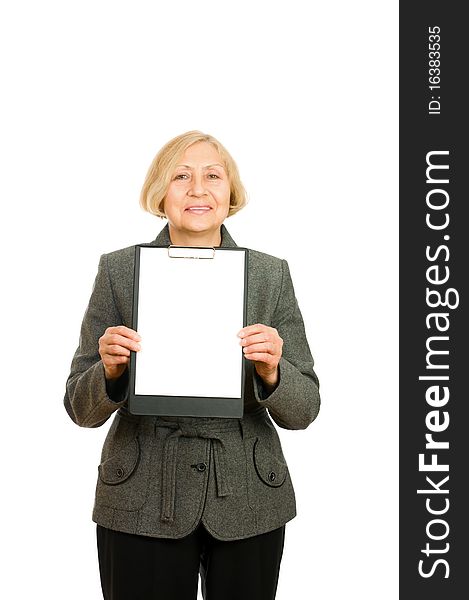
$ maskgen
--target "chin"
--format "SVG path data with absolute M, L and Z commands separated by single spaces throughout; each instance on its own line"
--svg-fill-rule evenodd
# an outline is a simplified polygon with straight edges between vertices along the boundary
M 200 221 L 202 222 L 190 222 L 185 224 L 184 228 L 189 231 L 198 232 L 207 232 L 216 230 L 220 228 L 221 223 L 215 223 L 213 222 L 209 223 Z

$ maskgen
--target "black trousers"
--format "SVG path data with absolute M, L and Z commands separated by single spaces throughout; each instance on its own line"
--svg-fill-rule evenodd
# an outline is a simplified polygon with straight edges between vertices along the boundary
M 241 540 L 229 541 L 218 541 L 201 525 L 190 535 L 179 540 L 156 538 L 129 534 L 111 530 L 97 525 L 97 539 L 100 573 L 104 600 L 197 600 L 198 577 L 200 571 L 203 599 L 208 600 L 271 600 L 275 598 L 284 543 L 285 526 L 270 532 Z

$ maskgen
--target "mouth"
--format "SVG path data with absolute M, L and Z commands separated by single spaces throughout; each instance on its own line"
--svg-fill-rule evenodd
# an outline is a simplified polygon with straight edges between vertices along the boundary
M 190 206 L 184 210 L 187 212 L 191 214 L 202 215 L 208 213 L 211 209 L 211 207 L 206 205 L 203 205 L 199 206 Z

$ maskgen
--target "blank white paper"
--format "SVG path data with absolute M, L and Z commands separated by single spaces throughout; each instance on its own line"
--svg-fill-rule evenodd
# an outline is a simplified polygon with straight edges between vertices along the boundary
M 154 395 L 241 398 L 242 351 L 237 333 L 243 326 L 245 251 L 216 250 L 214 259 L 178 258 L 169 258 L 167 248 L 150 248 L 140 247 L 140 258 L 137 331 L 141 336 L 141 350 L 136 354 L 135 395 Z

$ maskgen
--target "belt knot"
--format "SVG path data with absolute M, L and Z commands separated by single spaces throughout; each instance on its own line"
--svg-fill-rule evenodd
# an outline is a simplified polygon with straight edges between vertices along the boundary
M 170 522 L 174 521 L 176 486 L 176 474 L 179 439 L 183 437 L 209 439 L 212 444 L 216 485 L 218 497 L 229 496 L 231 492 L 226 475 L 226 458 L 224 444 L 218 432 L 213 428 L 196 427 L 191 423 L 163 421 L 155 423 L 155 426 L 166 427 L 174 430 L 165 439 L 162 461 L 162 494 L 161 521 Z

